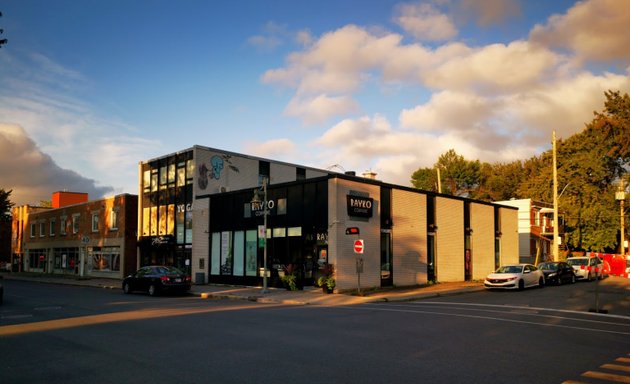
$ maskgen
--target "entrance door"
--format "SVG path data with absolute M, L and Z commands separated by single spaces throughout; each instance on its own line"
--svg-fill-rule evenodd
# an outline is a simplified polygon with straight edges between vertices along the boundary
M 380 270 L 381 278 L 381 287 L 388 287 L 393 285 L 393 269 L 392 254 L 391 233 L 381 233 L 381 272 Z

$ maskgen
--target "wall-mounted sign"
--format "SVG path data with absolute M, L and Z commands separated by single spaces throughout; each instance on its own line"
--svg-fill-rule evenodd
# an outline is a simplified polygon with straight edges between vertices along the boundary
M 372 217 L 373 213 L 373 199 L 368 197 L 355 196 L 347 195 L 347 212 L 349 216 L 368 218 Z

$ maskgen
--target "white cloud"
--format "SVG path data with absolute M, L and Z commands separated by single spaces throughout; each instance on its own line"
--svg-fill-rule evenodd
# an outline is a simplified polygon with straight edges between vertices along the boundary
M 3 53 L 0 57 L 0 65 L 5 64 L 6 71 L 0 72 L 0 82 L 4 85 L 0 90 L 0 123 L 5 127 L 4 134 L 8 133 L 8 127 L 19 126 L 23 142 L 30 142 L 23 148 L 34 156 L 42 156 L 38 167 L 53 170 L 45 173 L 58 176 L 61 180 L 57 181 L 47 177 L 38 176 L 38 191 L 45 191 L 44 195 L 49 195 L 57 189 L 70 189 L 84 187 L 97 192 L 96 185 L 108 183 L 112 187 L 97 187 L 112 193 L 137 193 L 137 162 L 159 151 L 160 143 L 154 140 L 144 140 L 133 135 L 135 128 L 111 118 L 101 119 L 93 107 L 80 98 L 88 87 L 87 82 L 80 73 L 63 67 L 41 54 L 18 56 Z M 63 180 L 70 180 L 71 185 L 63 186 Z M 68 173 L 75 173 L 74 179 L 68 177 Z M 50 199 L 44 196 L 39 199 Z
M 605 0 L 592 0 L 577 4 L 564 15 L 552 17 L 545 27 L 538 26 L 531 32 L 531 39 L 472 47 L 462 42 L 451 42 L 430 48 L 417 43 L 405 43 L 402 35 L 350 25 L 325 34 L 303 49 L 288 56 L 286 66 L 266 72 L 262 81 L 291 88 L 296 92 L 284 112 L 312 123 L 322 123 L 335 116 L 341 119 L 313 142 L 320 167 L 339 163 L 346 169 L 375 169 L 385 181 L 408 183 L 409 175 L 419 167 L 432 165 L 442 153 L 452 148 L 467 158 L 502 162 L 528 158 L 549 147 L 551 131 L 555 129 L 562 138 L 580 131 L 593 117 L 592 112 L 603 108 L 604 92 L 608 90 L 630 91 L 629 72 L 596 74 L 581 65 L 579 56 L 588 57 L 588 39 L 575 31 L 579 25 L 598 39 L 609 39 L 596 54 L 599 60 L 619 60 L 627 57 L 630 35 L 620 33 L 627 10 L 618 1 L 612 9 L 621 14 L 610 19 L 617 31 L 607 27 L 595 31 L 595 27 L 606 23 Z M 389 95 L 371 95 L 370 102 L 378 107 L 369 113 L 374 117 L 349 118 L 359 111 L 366 113 L 362 92 L 376 84 L 397 84 L 408 93 L 416 92 L 418 103 L 399 106 L 398 126 L 391 123 L 396 117 L 379 115 L 378 98 L 386 99 Z M 519 5 L 512 1 L 505 3 L 505 8 L 492 10 L 493 0 L 469 0 L 460 4 L 460 10 L 475 4 L 481 7 L 475 15 L 480 24 L 498 23 L 520 13 Z M 397 14 L 420 18 L 440 14 L 435 8 L 426 5 L 402 5 Z M 591 26 L 585 26 L 581 14 L 591 9 Z M 412 30 L 413 18 L 406 21 L 407 31 Z M 555 49 L 558 45 L 566 49 Z
M 623 0 L 590 0 L 578 2 L 564 14 L 551 16 L 546 24 L 538 25 L 531 31 L 530 40 L 554 48 L 573 51 L 578 59 L 600 61 L 621 60 L 626 65 L 630 65 L 630 34 L 627 29 L 630 24 L 630 4 Z
M 456 12 L 465 17 L 470 17 L 472 14 L 478 26 L 488 26 L 502 23 L 509 19 L 521 15 L 521 10 L 520 3 L 516 0 L 462 0 L 456 10 Z
M 289 116 L 300 116 L 306 124 L 317 124 L 325 122 L 330 116 L 347 114 L 352 112 L 358 110 L 358 106 L 356 102 L 349 97 L 345 96 L 332 97 L 324 94 L 312 97 L 300 98 L 296 97 L 292 99 L 285 109 L 284 113 Z
M 7 190 L 13 190 L 11 198 L 12 202 L 18 205 L 30 203 L 36 205 L 43 200 L 50 200 L 53 192 L 64 190 L 79 192 L 87 192 L 92 200 L 113 193 L 115 188 L 107 186 L 99 186 L 95 180 L 82 176 L 73 170 L 61 168 L 48 154 L 41 151 L 21 126 L 13 124 L 6 124 L 0 123 L 0 179 L 3 184 L 0 188 Z
M 458 31 L 453 22 L 448 15 L 442 13 L 430 3 L 421 3 L 417 4 L 403 4 L 398 6 L 395 12 L 394 21 L 408 33 L 418 40 L 425 41 L 442 41 L 451 39 L 457 36 Z
M 294 157 L 297 153 L 297 147 L 293 142 L 285 138 L 281 138 L 279 139 L 274 139 L 263 142 L 251 142 L 245 143 L 245 147 L 246 153 L 265 158 L 278 159 L 288 159 Z

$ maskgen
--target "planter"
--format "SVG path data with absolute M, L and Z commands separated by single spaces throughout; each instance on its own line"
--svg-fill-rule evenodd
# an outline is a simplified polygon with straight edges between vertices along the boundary
M 334 290 L 334 289 L 329 288 L 326 286 L 324 286 L 322 287 L 323 293 L 328 294 L 332 294 Z

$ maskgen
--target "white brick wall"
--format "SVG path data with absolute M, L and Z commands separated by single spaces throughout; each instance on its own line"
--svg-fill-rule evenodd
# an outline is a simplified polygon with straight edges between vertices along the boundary
M 436 197 L 436 224 L 438 228 L 437 233 L 437 254 L 436 258 L 437 272 L 437 280 L 443 282 L 464 280 L 464 222 L 463 201 L 441 197 Z
M 393 249 L 393 269 L 394 285 L 400 286 L 419 285 L 427 283 L 427 260 L 426 195 L 402 190 L 392 190 L 392 218 L 394 226 L 392 231 Z
M 494 241 L 495 237 L 494 228 L 494 207 L 487 205 L 471 203 L 471 228 L 473 229 L 472 238 L 472 250 L 473 279 L 484 279 L 490 272 L 494 271 Z

